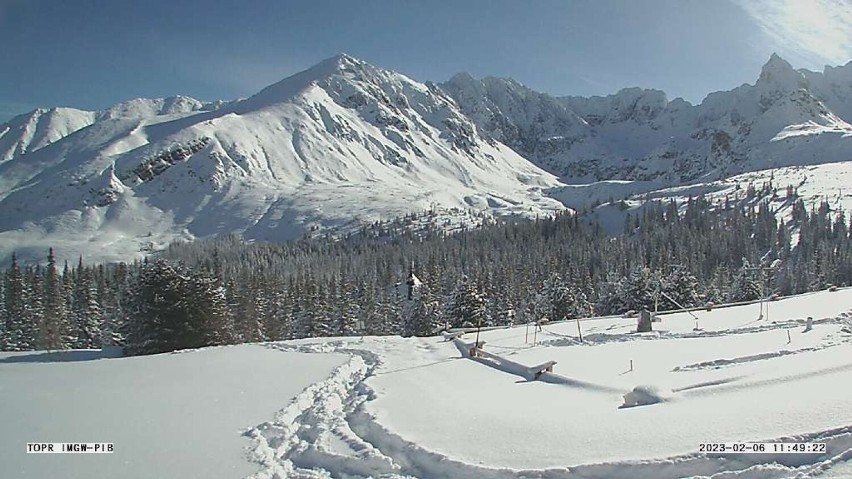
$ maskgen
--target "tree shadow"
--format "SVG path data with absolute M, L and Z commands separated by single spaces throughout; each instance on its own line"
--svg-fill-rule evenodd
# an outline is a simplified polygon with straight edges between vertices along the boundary
M 0 364 L 21 363 L 43 363 L 66 362 L 79 362 L 103 359 L 123 357 L 122 347 L 113 347 L 99 350 L 72 350 L 50 351 L 37 351 L 22 353 L 12 353 L 12 355 L 0 358 Z

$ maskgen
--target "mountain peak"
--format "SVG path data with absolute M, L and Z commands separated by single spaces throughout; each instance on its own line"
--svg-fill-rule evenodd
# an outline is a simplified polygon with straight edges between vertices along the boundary
M 308 68 L 305 72 L 311 72 L 315 79 L 326 77 L 348 71 L 355 71 L 370 67 L 375 68 L 367 62 L 352 56 L 346 53 L 340 53 L 321 61 L 312 67 Z
M 448 82 L 454 84 L 469 84 L 473 83 L 477 81 L 470 73 L 466 72 L 459 72 L 452 76 Z
M 365 62 L 359 59 L 344 52 L 341 52 L 334 56 L 329 59 L 336 61 L 341 65 L 362 64 Z
M 265 88 L 256 94 L 234 105 L 234 112 L 241 113 L 254 109 L 261 108 L 288 100 L 311 85 L 328 78 L 346 72 L 358 71 L 370 66 L 368 63 L 345 53 L 339 53 L 282 80 Z
M 777 53 L 773 53 L 767 62 L 763 65 L 757 84 L 772 85 L 775 87 L 780 87 L 785 90 L 794 90 L 803 87 L 804 78 L 802 74 L 794 69 L 787 61 L 780 57 Z
M 785 60 L 776 53 L 772 53 L 770 57 L 766 63 L 762 66 L 761 77 L 765 74 L 770 74 L 776 72 L 792 71 L 793 69 L 789 62 Z
M 327 74 L 331 74 L 341 70 L 343 70 L 364 65 L 366 62 L 358 59 L 346 53 L 338 53 L 338 54 L 321 61 L 317 64 L 306 71 L 311 71 L 322 72 Z

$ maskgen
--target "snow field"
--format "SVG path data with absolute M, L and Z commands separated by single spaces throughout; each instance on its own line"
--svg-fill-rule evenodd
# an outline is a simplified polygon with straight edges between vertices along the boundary
M 644 473 L 656 477 L 678 477 L 700 473 L 697 463 L 709 459 L 690 459 L 691 466 L 664 472 L 663 464 L 678 458 L 694 456 L 701 442 L 767 441 L 783 437 L 843 429 L 829 455 L 849 455 L 849 426 L 852 422 L 852 387 L 841 387 L 852 375 L 852 336 L 848 329 L 852 290 L 789 298 L 772 304 L 772 321 L 756 320 L 759 304 L 697 312 L 703 331 L 692 331 L 696 321 L 686 313 L 665 316 L 652 333 L 634 334 L 635 319 L 610 318 L 581 321 L 587 344 L 579 344 L 574 321 L 546 326 L 537 336 L 538 346 L 524 345 L 525 327 L 484 332 L 486 357 L 461 361 L 448 361 L 410 370 L 391 379 L 380 374 L 366 381 L 377 390 L 378 399 L 368 405 L 381 423 L 425 449 L 468 463 L 515 469 L 565 467 L 587 469 L 593 464 L 631 462 L 624 472 L 646 463 Z M 663 403 L 623 410 L 624 396 L 638 386 L 647 386 L 661 395 Z M 705 474 L 744 470 L 777 460 L 756 457 L 745 465 L 728 461 L 709 461 Z M 811 467 L 816 458 L 784 459 L 782 467 L 766 477 L 789 477 Z M 522 369 L 549 360 L 557 361 L 553 375 L 546 373 L 537 381 L 530 381 Z M 458 355 L 465 347 L 438 343 L 445 356 Z M 593 467 L 586 477 L 620 477 L 615 469 L 605 474 Z M 803 334 L 806 314 L 816 317 L 814 330 Z M 790 328 L 792 341 L 788 345 L 786 330 Z M 629 371 L 630 359 L 634 361 L 634 371 Z M 463 336 L 472 345 L 473 336 Z
M 5 425 L 0 440 L 0 471 L 3 477 L 120 477 L 385 478 L 682 478 L 740 479 L 846 477 L 852 451 L 852 288 L 781 299 L 770 306 L 770 319 L 757 320 L 759 304 L 697 311 L 699 331 L 689 313 L 666 314 L 651 333 L 633 334 L 636 319 L 596 318 L 579 321 L 585 342 L 580 343 L 575 320 L 547 325 L 534 335 L 523 326 L 481 332 L 486 343 L 481 358 L 466 357 L 475 335 L 468 333 L 457 339 L 380 337 L 314 339 L 208 349 L 138 358 L 97 359 L 92 352 L 71 353 L 65 362 L 48 362 L 45 353 L 6 353 L 0 356 L 0 417 Z M 700 442 L 826 442 L 827 454 L 727 455 L 698 453 Z M 25 442 L 92 441 L 115 442 L 116 453 L 109 456 L 25 455 Z M 624 408 L 625 395 L 637 391 L 649 391 L 652 404 Z M 556 360 L 555 370 L 534 379 L 528 367 Z M 814 317 L 813 330 L 804 333 L 806 317 Z
M 102 359 L 92 352 L 64 353 L 0 353 L 0 478 L 126 478 L 181 477 L 231 478 L 248 476 L 259 468 L 244 457 L 250 442 L 242 433 L 270 417 L 300 391 L 345 361 L 341 355 L 310 355 L 272 350 L 258 345 L 240 345 L 145 357 Z M 83 455 L 55 454 L 25 454 L 27 442 L 76 442 L 112 442 L 116 446 L 113 454 Z

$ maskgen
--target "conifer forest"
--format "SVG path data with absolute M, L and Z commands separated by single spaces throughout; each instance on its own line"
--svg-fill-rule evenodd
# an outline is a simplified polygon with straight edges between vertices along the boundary
M 629 212 L 619 235 L 609 235 L 582 213 L 530 220 L 505 218 L 448 233 L 430 220 L 430 212 L 364 227 L 345 236 L 317 236 L 280 244 L 248 243 L 235 236 L 171 245 L 165 250 L 130 264 L 87 264 L 83 257 L 74 264 L 56 264 L 53 251 L 45 252 L 46 263 L 21 265 L 14 258 L 0 280 L 0 349 L 13 351 L 122 346 L 128 355 L 149 354 L 202 346 L 325 336 L 381 335 L 426 336 L 451 327 L 492 326 L 620 314 L 630 310 L 669 310 L 787 295 L 852 284 L 852 235 L 848 213 L 832 210 L 826 202 L 809 210 L 792 189 L 779 193 L 770 184 L 756 189 L 752 184 L 742 198 L 711 204 L 701 196 L 680 204 L 649 201 Z M 792 207 L 789 221 L 779 220 L 773 210 L 781 203 Z

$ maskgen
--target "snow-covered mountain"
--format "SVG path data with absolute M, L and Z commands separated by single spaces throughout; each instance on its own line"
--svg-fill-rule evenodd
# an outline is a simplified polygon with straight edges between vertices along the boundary
M 100 120 L 124 117 L 146 118 L 161 115 L 187 114 L 202 111 L 214 110 L 222 106 L 224 102 L 203 102 L 190 97 L 176 96 L 167 98 L 153 99 L 139 98 L 120 103 L 102 111 L 87 111 L 63 107 L 47 109 L 37 109 L 29 113 L 17 116 L 5 124 L 0 125 L 0 163 L 37 150 L 61 139 Z
M 152 99 L 135 99 L 120 103 L 102 111 L 89 111 L 67 108 L 38 109 L 26 114 L 17 116 L 5 124 L 0 125 L 0 165 L 7 161 L 33 153 L 99 121 L 117 118 L 150 118 L 162 115 L 188 115 L 203 111 L 212 111 L 222 106 L 224 102 L 203 102 L 186 96 L 177 96 L 168 98 Z M 19 161 L 0 169 L 0 196 L 27 181 L 43 170 L 46 165 L 53 162 L 44 163 L 37 161 Z
M 39 149 L 52 143 L 80 129 L 90 125 L 95 121 L 97 113 L 69 108 L 54 108 L 52 109 L 38 109 L 26 114 L 15 117 L 8 122 L 0 126 L 0 163 Z
M 273 85 L 244 100 L 210 106 L 189 98 L 132 101 L 96 114 L 81 112 L 85 120 L 50 135 L 51 140 L 17 147 L 0 168 L 0 255 L 7 256 L 14 250 L 26 257 L 41 257 L 49 245 L 66 257 L 81 254 L 107 259 L 126 259 L 130 254 L 174 240 L 237 232 L 253 239 L 278 240 L 296 237 L 308 230 L 394 217 L 414 211 L 474 210 L 492 214 L 544 214 L 565 208 L 542 192 L 560 182 L 506 146 L 483 136 L 443 90 L 379 68 L 342 54 Z
M 259 240 L 283 240 L 328 227 L 335 228 L 431 210 L 439 222 L 454 221 L 472 211 L 484 214 L 543 214 L 584 203 L 570 200 L 593 190 L 594 198 L 631 195 L 688 184 L 705 183 L 749 172 L 832 163 L 852 166 L 852 63 L 818 73 L 795 69 L 775 54 L 766 62 L 755 84 L 710 94 L 700 105 L 667 98 L 664 92 L 630 87 L 607 97 L 555 97 L 534 91 L 513 80 L 456 75 L 443 85 L 422 83 L 341 54 L 239 101 L 206 103 L 187 97 L 132 100 L 95 113 L 65 108 L 30 112 L 0 126 L 0 259 L 16 250 L 24 257 L 41 257 L 50 245 L 63 255 L 119 259 L 177 240 L 235 232 Z M 562 182 L 591 187 L 565 189 Z
M 464 113 L 471 117 L 483 133 L 510 146 L 522 155 L 566 180 L 577 183 L 601 180 L 649 180 L 671 185 L 708 177 L 716 179 L 747 171 L 788 166 L 852 160 L 852 63 L 818 73 L 794 69 L 776 54 L 765 64 L 755 85 L 743 85 L 730 91 L 711 93 L 700 105 L 692 105 L 680 98 L 670 101 L 662 91 L 630 88 L 606 97 L 573 97 L 557 98 L 531 90 L 510 79 L 486 78 L 478 81 L 465 74 L 458 75 L 442 86 L 457 100 Z

